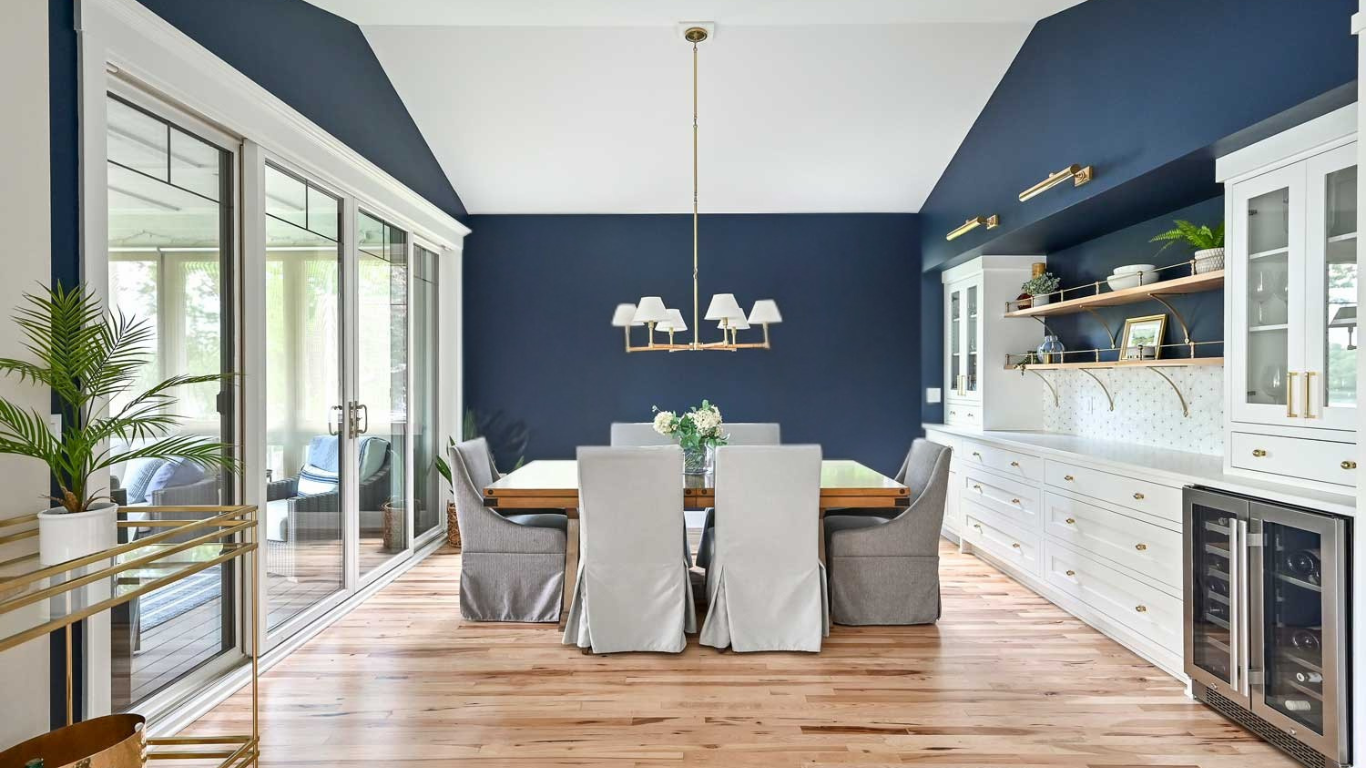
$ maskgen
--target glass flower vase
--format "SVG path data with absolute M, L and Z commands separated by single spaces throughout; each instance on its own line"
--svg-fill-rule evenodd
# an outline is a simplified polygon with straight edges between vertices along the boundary
M 684 475 L 704 475 L 709 474 L 713 471 L 714 463 L 714 448 L 710 446 L 699 446 L 695 448 L 684 447 Z

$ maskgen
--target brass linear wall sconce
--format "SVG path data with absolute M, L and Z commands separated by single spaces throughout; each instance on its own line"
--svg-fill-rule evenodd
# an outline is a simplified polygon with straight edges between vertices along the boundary
M 985 225 L 988 230 L 996 228 L 999 224 L 999 215 L 993 215 L 989 217 L 979 216 L 966 220 L 964 224 L 950 232 L 946 236 L 946 240 L 951 241 L 967 233 L 980 226 Z
M 1070 178 L 1074 180 L 1074 186 L 1078 187 L 1092 180 L 1095 171 L 1092 166 L 1081 166 L 1077 164 L 1073 164 L 1066 168 L 1050 175 L 1042 181 L 1032 186 L 1019 194 L 1019 201 L 1024 202 L 1060 184 Z

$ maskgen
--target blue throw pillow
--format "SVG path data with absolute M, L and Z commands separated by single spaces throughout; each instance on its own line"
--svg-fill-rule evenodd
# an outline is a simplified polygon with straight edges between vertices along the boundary
M 130 464 L 124 485 L 127 490 L 127 504 L 139 504 L 147 501 L 147 488 L 153 477 L 166 462 L 162 459 L 155 458 L 133 460 Z
M 196 463 L 182 460 L 172 460 L 164 463 L 152 477 L 145 490 L 145 499 L 150 500 L 155 492 L 168 488 L 190 485 L 202 479 L 205 475 L 203 468 Z

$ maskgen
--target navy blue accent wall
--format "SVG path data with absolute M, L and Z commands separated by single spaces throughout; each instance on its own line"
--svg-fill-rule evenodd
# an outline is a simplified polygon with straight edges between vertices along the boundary
M 1150 242 L 1152 237 L 1172 228 L 1174 219 L 1184 219 L 1196 224 L 1218 224 L 1224 217 L 1224 198 L 1220 196 L 1048 255 L 1049 270 L 1060 278 L 1064 287 L 1077 286 L 1105 280 L 1115 267 L 1130 264 L 1155 264 L 1162 267 L 1190 259 L 1194 249 L 1178 242 L 1155 256 L 1162 246 Z M 1192 339 L 1198 341 L 1223 339 L 1223 292 L 1215 291 L 1170 298 L 1190 326 Z M 1049 327 L 1055 331 L 1068 349 L 1109 348 L 1110 339 L 1091 315 L 1080 314 L 1055 317 L 1049 320 Z M 1179 326 L 1166 308 L 1156 301 L 1097 309 L 1098 314 L 1118 337 L 1126 318 L 1163 313 L 1169 315 L 1165 343 L 1183 342 Z M 1221 345 L 1197 347 L 1197 356 L 1223 356 Z M 1191 273 L 1183 268 L 1172 273 L 1177 278 Z M 1178 356 L 1171 350 L 1166 350 L 1163 356 Z
M 756 298 L 775 298 L 785 319 L 772 329 L 772 351 L 625 354 L 621 330 L 609 325 L 614 305 L 662 292 L 667 305 L 681 309 L 691 327 L 691 216 L 681 215 L 471 216 L 465 254 L 465 389 L 468 406 L 525 421 L 531 431 L 527 458 L 571 458 L 577 445 L 606 445 L 611 421 L 649 421 L 652 405 L 678 411 L 707 398 L 719 404 L 727 421 L 780 421 L 785 442 L 822 444 L 827 457 L 857 459 L 885 472 L 895 472 L 920 424 L 917 342 L 919 264 L 917 218 L 910 214 L 829 214 L 821 215 L 705 215 L 700 226 L 701 313 L 713 292 L 734 292 L 747 310 Z M 719 339 L 715 323 L 703 323 L 703 340 Z M 644 343 L 644 329 L 637 328 L 634 343 Z
M 1357 61 L 1356 42 L 1349 29 L 1355 0 L 1091 0 L 1038 22 L 921 210 L 922 255 L 926 278 L 922 284 L 921 369 L 931 387 L 942 381 L 942 293 L 937 269 L 971 253 L 1049 253 L 1050 269 L 1088 274 L 1108 263 L 1092 249 L 1118 245 L 1100 236 L 1120 229 L 1139 239 L 1159 212 L 1198 204 L 1221 191 L 1214 182 L 1214 156 L 1228 149 L 1230 137 L 1255 140 L 1251 127 L 1287 128 L 1279 118 L 1304 120 L 1353 100 Z M 1016 199 L 1019 192 L 1071 162 L 1096 166 L 1096 180 L 1076 189 L 1069 182 L 1023 204 Z M 992 231 L 979 230 L 949 243 L 943 236 L 968 217 L 999 213 L 1002 227 Z M 1097 258 L 1097 262 L 1067 268 L 1068 258 Z M 939 408 L 926 404 L 926 420 L 936 420 Z M 1085 206 L 1094 197 L 1104 203 Z
M 79 280 L 80 217 L 79 204 L 79 142 L 77 44 L 74 22 L 74 6 L 72 0 L 49 0 L 49 94 L 51 241 L 51 282 L 74 286 Z

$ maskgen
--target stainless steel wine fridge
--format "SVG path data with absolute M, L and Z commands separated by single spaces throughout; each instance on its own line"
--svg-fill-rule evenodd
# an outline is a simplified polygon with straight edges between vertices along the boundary
M 1348 643 L 1350 625 L 1348 612 L 1350 576 L 1348 520 L 1202 488 L 1185 489 L 1185 666 L 1195 697 L 1310 767 L 1338 768 L 1350 762 Z

